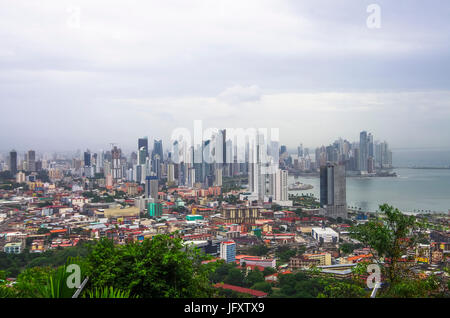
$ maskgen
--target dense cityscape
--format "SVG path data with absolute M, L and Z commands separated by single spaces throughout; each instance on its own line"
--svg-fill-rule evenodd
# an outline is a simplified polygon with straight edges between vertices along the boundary
M 62 306 L 57 314 L 74 313 L 88 315 L 95 309 L 105 316 L 105 308 L 127 316 L 134 312 L 175 316 L 182 314 L 229 315 L 260 312 L 274 317 L 292 312 L 301 315 L 311 309 L 314 314 L 347 315 L 390 314 L 383 304 L 394 305 L 405 316 L 407 308 L 418 315 L 447 307 L 450 289 L 450 2 L 439 1 L 345 0 L 180 0 L 160 1 L 52 0 L 40 1 L 0 1 L 0 239 L 0 302 L 16 316 L 25 308 L 35 312 Z
M 213 266 L 207 278 L 212 289 L 210 297 L 232 296 L 251 297 L 319 297 L 368 297 L 371 290 L 364 286 L 368 273 L 357 274 L 361 267 L 377 260 L 386 265 L 388 257 L 362 238 L 358 240 L 353 228 L 379 220 L 380 215 L 346 205 L 346 176 L 392 176 L 392 153 L 387 142 L 373 142 L 373 134 L 362 131 L 358 143 L 340 139 L 332 144 L 311 150 L 300 145 L 296 154 L 290 154 L 286 147 L 256 131 L 254 135 L 248 135 L 244 144 L 240 144 L 224 130 L 212 134 L 210 138 L 192 147 L 176 139 L 169 149 L 164 149 L 161 140 L 155 140 L 151 149 L 147 137 L 138 138 L 135 151 L 126 156 L 115 143 L 108 152 L 77 151 L 74 155 L 37 153 L 32 149 L 21 156 L 13 149 L 1 163 L 0 238 L 1 255 L 0 268 L 9 287 L 20 286 L 21 276 L 35 266 L 64 265 L 55 262 L 65 250 L 72 256 L 86 256 L 86 244 L 107 239 L 122 247 L 167 235 L 179 241 L 180 246 L 202 251 L 201 266 Z M 449 215 L 445 214 L 416 214 L 413 219 L 422 223 L 420 240 L 405 249 L 399 259 L 408 263 L 408 271 L 426 281 L 432 278 L 442 282 L 432 289 L 419 291 L 432 294 L 447 293 L 448 269 L 450 250 Z M 339 295 L 324 287 L 320 294 L 311 294 L 307 287 L 292 290 L 286 277 L 308 281 L 317 274 L 340 285 L 349 280 L 355 289 Z M 312 186 L 302 183 L 302 175 L 316 174 L 320 179 L 320 198 L 307 193 L 299 194 L 294 190 L 308 190 Z M 300 180 L 293 184 L 288 183 L 289 174 Z M 384 213 L 393 207 L 380 207 Z M 151 298 L 156 294 L 140 294 Z

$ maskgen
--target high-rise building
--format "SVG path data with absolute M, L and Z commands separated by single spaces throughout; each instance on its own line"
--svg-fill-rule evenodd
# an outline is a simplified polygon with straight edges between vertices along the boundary
M 368 156 L 370 159 L 370 157 L 374 158 L 375 154 L 374 143 L 373 136 L 370 132 L 368 135 L 368 141 L 367 139 L 368 145 Z
M 268 180 L 265 177 L 263 173 L 266 167 L 263 166 L 263 162 L 265 158 L 264 135 L 257 133 L 256 136 L 255 143 L 249 146 L 249 170 L 248 174 L 249 182 L 249 191 L 257 195 L 259 201 L 261 204 L 264 200 L 264 196 L 266 193 L 266 184 Z
M 161 166 L 162 160 L 159 154 L 155 154 L 151 162 L 151 170 L 158 178 L 159 180 L 161 177 Z
M 346 219 L 347 217 L 346 190 L 346 183 L 345 164 L 328 163 L 324 166 L 320 167 L 320 201 L 321 213 L 329 217 L 335 218 L 340 217 Z
M 162 203 L 158 202 L 149 202 L 148 205 L 148 215 L 153 218 L 160 217 L 162 214 Z
M 235 242 L 231 241 L 227 241 L 225 242 L 221 242 L 220 247 L 220 258 L 225 260 L 228 263 L 234 263 L 236 259 L 236 246 Z
M 225 164 L 226 164 L 226 135 L 226 131 L 224 128 L 219 135 L 219 139 L 221 136 L 222 140 L 222 163 Z
M 152 154 L 152 159 L 153 159 L 155 155 L 159 155 L 160 160 L 163 161 L 164 158 L 163 153 L 162 140 L 154 140 L 154 144 Z
M 304 152 L 303 150 L 303 146 L 301 143 L 300 145 L 297 150 L 298 150 L 298 156 L 299 158 L 303 157 Z
M 360 163 L 359 167 L 362 174 L 367 173 L 368 169 L 367 170 L 368 160 L 368 153 L 369 149 L 367 132 L 363 130 L 360 134 L 360 140 L 359 151 Z
M 84 166 L 86 167 L 90 167 L 91 165 L 91 154 L 88 149 L 88 151 L 84 152 Z
M 275 175 L 275 180 L 274 197 L 276 201 L 281 201 L 283 202 L 288 201 L 288 172 L 289 171 L 285 170 L 278 169 Z
M 215 171 L 214 181 L 214 185 L 217 186 L 222 186 L 222 168 L 216 167 Z
M 142 148 L 145 148 L 145 152 L 144 161 L 147 156 L 148 158 L 148 139 L 147 137 L 143 137 L 138 139 L 138 148 L 139 152 Z
M 145 165 L 148 157 L 147 153 L 147 149 L 145 147 L 141 147 L 139 150 L 138 155 L 138 164 L 141 165 Z
M 111 150 L 112 161 L 111 162 L 111 167 L 112 177 L 115 181 L 119 181 L 117 180 L 122 179 L 121 157 L 121 149 L 117 148 L 117 146 L 113 146 L 115 147 Z
M 191 188 L 193 188 L 196 182 L 197 177 L 196 174 L 196 169 L 193 168 L 188 166 L 187 171 L 187 176 L 186 185 Z
M 27 169 L 29 172 L 33 172 L 36 171 L 36 162 L 35 151 L 33 150 L 29 150 L 27 154 Z
M 167 167 L 167 181 L 169 184 L 173 184 L 175 181 L 175 168 L 174 164 L 170 163 Z
M 14 150 L 13 149 L 10 153 L 9 160 L 9 169 L 12 175 L 14 176 L 17 172 L 17 152 Z
M 147 198 L 151 198 L 155 200 L 158 200 L 158 178 L 155 176 L 147 176 L 145 180 L 145 197 Z

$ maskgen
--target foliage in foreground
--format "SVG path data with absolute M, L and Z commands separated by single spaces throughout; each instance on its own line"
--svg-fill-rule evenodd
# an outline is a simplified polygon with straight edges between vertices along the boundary
M 201 266 L 202 256 L 196 249 L 183 247 L 181 239 L 177 238 L 172 238 L 167 235 L 159 235 L 150 240 L 146 239 L 141 243 L 135 242 L 124 245 L 114 245 L 111 240 L 103 239 L 96 244 L 87 258 L 88 270 L 87 274 L 90 278 L 89 283 L 89 288 L 100 288 L 104 286 L 109 286 L 122 290 L 130 290 L 130 295 L 146 298 L 163 298 L 168 297 L 172 298 L 187 297 L 210 297 L 213 292 L 206 273 Z
M 423 229 L 414 216 L 409 216 L 402 213 L 397 209 L 392 206 L 386 204 L 379 206 L 383 216 L 374 219 L 364 224 L 352 227 L 350 232 L 352 237 L 356 239 L 373 250 L 373 259 L 381 268 L 382 279 L 385 284 L 378 296 L 385 297 L 419 297 L 442 296 L 446 294 L 436 277 L 432 275 L 425 279 L 419 277 L 411 271 L 411 267 L 415 264 L 414 258 L 407 256 L 409 250 L 415 250 L 417 244 L 423 240 Z

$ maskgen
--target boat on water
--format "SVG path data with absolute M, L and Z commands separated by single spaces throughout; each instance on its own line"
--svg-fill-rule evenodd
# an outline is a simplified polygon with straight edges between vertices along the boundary
M 292 184 L 288 187 L 288 190 L 294 191 L 295 190 L 308 190 L 313 188 L 313 186 L 309 184 L 305 184 L 300 182 L 296 182 Z

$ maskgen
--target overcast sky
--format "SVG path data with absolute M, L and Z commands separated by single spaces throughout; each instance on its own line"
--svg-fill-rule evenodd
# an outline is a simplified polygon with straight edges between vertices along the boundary
M 357 141 L 361 129 L 373 132 L 375 139 L 386 140 L 394 147 L 449 147 L 450 141 L 450 2 L 414 0 L 317 0 L 311 1 L 253 0 L 67 1 L 61 0 L 41 1 L 1 0 L 0 8 L 0 150 L 25 149 L 47 150 L 107 149 L 112 141 L 127 149 L 134 149 L 140 136 L 168 140 L 173 129 L 180 127 L 192 128 L 194 119 L 203 120 L 203 127 L 280 128 L 280 142 L 294 148 L 300 143 L 312 147 L 330 143 L 339 137 Z M 381 9 L 381 28 L 369 28 L 367 6 L 376 2 Z

